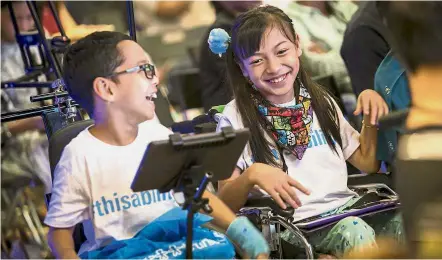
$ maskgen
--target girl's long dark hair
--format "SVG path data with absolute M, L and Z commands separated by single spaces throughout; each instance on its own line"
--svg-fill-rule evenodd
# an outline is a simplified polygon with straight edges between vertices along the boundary
M 265 125 L 264 119 L 259 113 L 251 98 L 255 90 L 251 86 L 247 79 L 243 75 L 238 63 L 242 60 L 251 56 L 259 50 L 262 38 L 267 28 L 271 27 L 279 29 L 287 38 L 297 45 L 296 34 L 292 24 L 292 20 L 280 9 L 272 6 L 261 6 L 250 10 L 242 14 L 236 18 L 231 34 L 231 45 L 227 52 L 227 68 L 230 84 L 233 89 L 236 105 L 242 119 L 244 126 L 250 129 L 251 135 L 250 146 L 254 161 L 276 166 L 281 166 L 276 161 L 271 151 L 270 146 L 276 145 L 265 138 L 268 131 L 263 127 Z M 300 64 L 298 77 L 310 94 L 313 108 L 315 112 L 327 142 L 331 149 L 337 152 L 334 140 L 342 147 L 342 142 L 339 127 L 339 121 L 336 108 L 332 100 L 332 95 L 326 89 L 312 81 Z M 298 79 L 294 83 L 295 93 L 299 92 Z

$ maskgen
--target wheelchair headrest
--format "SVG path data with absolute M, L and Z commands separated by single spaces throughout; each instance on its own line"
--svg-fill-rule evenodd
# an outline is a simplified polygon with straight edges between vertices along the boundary
M 52 178 L 56 166 L 59 160 L 64 149 L 71 141 L 74 138 L 82 131 L 95 122 L 92 120 L 86 120 L 82 121 L 77 121 L 59 130 L 53 134 L 49 140 L 49 158 Z
M 224 109 L 225 109 L 225 105 L 220 105 L 212 107 L 209 111 L 209 115 L 211 112 L 212 110 L 212 113 L 223 113 Z
M 175 123 L 171 126 L 173 132 L 177 132 L 182 134 L 197 133 L 203 133 L 212 132 L 216 131 L 217 120 L 216 119 L 216 115 L 222 113 L 225 107 L 224 105 L 223 105 L 213 107 L 209 110 L 207 114 L 200 115 L 191 120 L 184 121 Z
M 194 134 L 212 132 L 216 131 L 216 129 L 217 123 L 213 120 L 211 116 L 205 114 L 196 117 L 192 120 L 190 120 L 174 123 L 171 127 L 173 132 L 176 133 L 185 134 L 196 133 Z

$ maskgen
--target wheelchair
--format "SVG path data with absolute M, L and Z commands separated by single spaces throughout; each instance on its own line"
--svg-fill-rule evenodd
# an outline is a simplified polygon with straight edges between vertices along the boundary
M 301 244 L 304 250 L 299 258 L 314 259 L 315 255 L 314 249 L 307 239 L 307 234 L 311 232 L 320 230 L 335 224 L 345 217 L 351 216 L 362 217 L 374 215 L 378 213 L 396 210 L 400 207 L 399 196 L 392 188 L 392 180 L 391 175 L 383 174 L 367 174 L 359 173 L 349 175 L 348 182 L 348 187 L 360 195 L 369 194 L 377 196 L 377 200 L 382 202 L 376 205 L 376 201 L 373 201 L 365 207 L 355 212 L 350 212 L 328 217 L 318 217 L 311 223 L 305 223 L 305 221 L 293 222 L 293 216 L 295 211 L 291 206 L 283 210 L 270 196 L 253 197 L 249 197 L 245 205 L 237 215 L 245 216 L 262 232 L 270 247 L 271 251 L 271 258 L 281 259 L 285 256 L 284 251 L 289 244 L 281 239 L 281 232 L 287 231 L 291 233 Z M 212 109 L 206 114 L 200 116 L 193 120 L 177 123 L 172 126 L 173 131 L 185 134 L 195 133 L 198 134 L 216 131 L 217 118 L 216 114 L 221 112 L 224 106 L 218 106 L 217 109 Z

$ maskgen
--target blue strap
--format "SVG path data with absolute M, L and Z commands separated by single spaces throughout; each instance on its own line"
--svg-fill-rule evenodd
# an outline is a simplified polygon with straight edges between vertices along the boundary
M 245 217 L 237 217 L 230 225 L 227 230 L 227 236 L 234 241 L 252 258 L 256 259 L 258 255 L 263 254 L 269 254 L 270 250 L 266 240 L 256 227 Z

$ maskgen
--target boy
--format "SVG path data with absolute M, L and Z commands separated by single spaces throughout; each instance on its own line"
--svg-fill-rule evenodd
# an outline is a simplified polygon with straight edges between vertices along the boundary
M 176 206 L 170 193 L 161 194 L 155 190 L 138 193 L 133 193 L 130 187 L 148 143 L 155 140 L 167 139 L 170 133 L 168 129 L 153 121 L 155 106 L 153 100 L 156 96 L 158 80 L 155 74 L 155 69 L 145 51 L 126 35 L 116 32 L 96 32 L 80 40 L 71 46 L 64 57 L 63 74 L 69 93 L 89 114 L 95 121 L 94 125 L 83 131 L 66 146 L 55 171 L 52 196 L 45 223 L 50 227 L 49 239 L 54 255 L 58 258 L 77 258 L 72 238 L 73 227 L 78 223 L 83 223 L 87 240 L 81 247 L 79 254 L 101 248 L 113 241 L 131 238 L 150 222 Z M 265 256 L 268 252 L 268 246 L 260 233 L 245 218 L 237 218 L 217 197 L 205 191 L 205 197 L 209 198 L 213 210 L 214 224 L 227 231 L 227 235 L 236 242 L 252 257 Z M 247 238 L 238 231 L 248 228 Z

